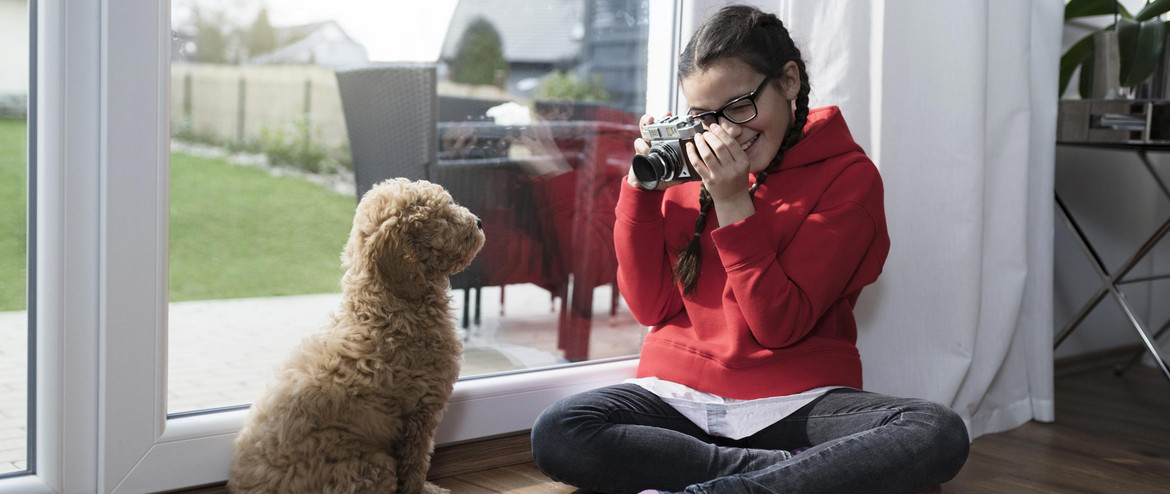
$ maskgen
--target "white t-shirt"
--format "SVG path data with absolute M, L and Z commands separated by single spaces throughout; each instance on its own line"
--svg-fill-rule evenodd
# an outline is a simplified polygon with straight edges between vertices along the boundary
M 741 439 L 752 435 L 790 415 L 828 391 L 843 386 L 829 386 L 812 389 L 797 394 L 748 400 L 731 399 L 695 390 L 686 386 L 654 377 L 628 379 L 624 382 L 637 385 L 658 396 L 699 427 L 709 434 L 734 439 Z

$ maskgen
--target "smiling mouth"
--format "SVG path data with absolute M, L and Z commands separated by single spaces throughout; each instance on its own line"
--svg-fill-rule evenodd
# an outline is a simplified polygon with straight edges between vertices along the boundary
M 748 143 L 743 144 L 743 150 L 745 153 L 749 151 L 754 145 L 758 140 L 760 138 L 760 134 L 757 134 L 757 135 L 747 142 Z

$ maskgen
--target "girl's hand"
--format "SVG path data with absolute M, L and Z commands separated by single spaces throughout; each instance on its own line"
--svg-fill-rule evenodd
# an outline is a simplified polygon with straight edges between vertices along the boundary
M 730 199 L 748 198 L 747 193 L 749 189 L 749 159 L 736 139 L 740 132 L 738 126 L 726 126 L 716 123 L 709 126 L 708 131 L 697 135 L 692 143 L 688 143 L 686 151 L 693 166 L 702 179 L 713 200 L 717 203 Z

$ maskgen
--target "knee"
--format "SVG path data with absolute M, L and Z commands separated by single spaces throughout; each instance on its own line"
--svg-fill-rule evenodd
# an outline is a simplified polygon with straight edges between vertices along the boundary
M 969 455 L 970 447 L 970 441 L 966 425 L 960 416 L 950 408 L 936 403 L 930 403 L 928 407 L 932 426 L 930 430 L 931 436 L 929 440 L 933 447 L 935 456 L 939 462 L 940 473 L 945 473 L 946 480 L 953 478 L 961 469 Z
M 565 469 L 570 467 L 575 463 L 572 452 L 575 448 L 573 437 L 573 408 L 569 397 L 554 404 L 542 412 L 536 420 L 531 431 L 531 443 L 533 459 L 539 469 L 554 480 L 560 480 Z
M 531 441 L 534 456 L 538 456 L 551 446 L 555 446 L 560 440 L 558 436 L 562 433 L 561 428 L 563 409 L 558 402 L 544 410 L 537 418 L 533 425 L 531 432 Z

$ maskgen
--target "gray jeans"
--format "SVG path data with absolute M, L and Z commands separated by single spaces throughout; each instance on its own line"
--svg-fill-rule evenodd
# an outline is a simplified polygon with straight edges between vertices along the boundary
M 962 420 L 951 409 L 924 400 L 896 398 L 852 389 L 834 389 L 786 418 L 749 437 L 737 440 L 708 435 L 655 395 L 634 384 L 621 384 L 572 396 L 553 405 L 538 418 L 532 431 L 533 456 L 538 466 L 549 478 L 588 490 L 616 494 L 635 493 L 647 488 L 700 494 L 747 493 L 914 493 L 949 480 L 959 472 L 969 453 L 969 438 Z M 790 451 L 808 448 L 793 456 Z

